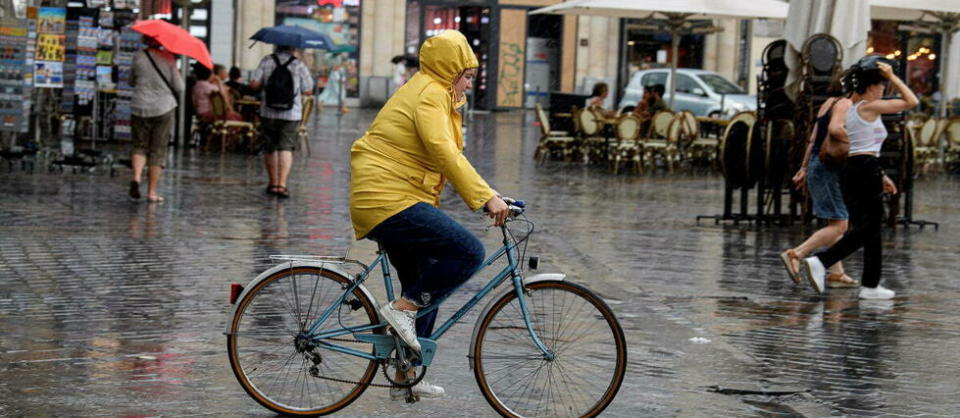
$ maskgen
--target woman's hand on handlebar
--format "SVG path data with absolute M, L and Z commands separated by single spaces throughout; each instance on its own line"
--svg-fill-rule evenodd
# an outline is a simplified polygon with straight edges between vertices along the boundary
M 494 220 L 494 225 L 499 227 L 504 225 L 507 217 L 510 213 L 509 205 L 498 195 L 496 195 L 488 201 L 485 205 L 486 212 L 489 217 Z

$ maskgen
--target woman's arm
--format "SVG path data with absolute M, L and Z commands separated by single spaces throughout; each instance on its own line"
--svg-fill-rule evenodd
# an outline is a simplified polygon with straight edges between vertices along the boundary
M 451 113 L 449 93 L 437 86 L 430 86 L 422 93 L 414 115 L 414 122 L 417 134 L 438 170 L 452 183 L 457 192 L 473 211 L 479 209 L 496 196 L 494 192 L 478 173 L 458 148 L 451 127 L 450 117 Z
M 892 70 L 891 66 L 885 63 L 879 63 L 878 67 L 881 72 L 899 92 L 901 97 L 896 99 L 880 100 L 876 100 L 863 104 L 860 108 L 862 113 L 869 119 L 876 115 L 896 113 L 911 109 L 915 107 L 919 104 L 918 98 Z
M 853 103 L 848 99 L 844 98 L 842 99 L 838 99 L 838 102 L 833 106 L 832 113 L 828 128 L 829 134 L 835 139 L 841 142 L 850 142 L 845 127 L 845 123 L 847 114 Z
M 808 139 L 807 145 L 800 169 L 795 174 L 792 178 L 795 188 L 799 190 L 805 181 L 807 170 L 811 156 L 816 130 L 816 124 L 815 124 Z

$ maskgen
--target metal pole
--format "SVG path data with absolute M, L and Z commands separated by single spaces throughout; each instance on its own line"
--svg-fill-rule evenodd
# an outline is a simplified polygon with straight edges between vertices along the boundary
M 946 87 L 946 78 L 948 74 L 949 53 L 952 35 L 952 33 L 946 30 L 941 33 L 943 37 L 940 58 L 941 62 L 940 69 L 939 83 L 940 91 L 939 116 L 942 118 L 946 117 L 947 102 Z
M 187 99 L 186 92 L 186 88 L 182 88 L 179 97 L 177 122 L 176 141 L 177 147 L 183 147 L 185 140 L 186 108 L 185 104 Z M 181 25 L 189 34 L 190 28 L 190 17 L 192 10 L 189 2 L 181 3 L 181 12 L 182 14 Z M 189 59 L 186 55 L 181 57 L 181 74 L 182 80 L 186 81 L 188 74 L 188 67 Z
M 678 30 L 671 30 L 671 49 L 672 47 L 671 56 L 671 76 L 669 92 L 670 92 L 669 107 L 672 111 L 673 110 L 676 91 L 676 79 L 677 75 L 676 72 L 678 64 L 678 51 L 681 35 Z

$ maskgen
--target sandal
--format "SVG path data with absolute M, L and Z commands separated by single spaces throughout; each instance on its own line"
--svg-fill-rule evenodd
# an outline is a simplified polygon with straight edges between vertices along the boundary
M 274 185 L 270 184 L 272 185 L 268 185 L 265 191 L 266 194 L 269 195 L 276 195 L 276 191 L 279 187 L 278 185 Z
M 289 191 L 287 187 L 283 186 L 277 186 L 275 187 L 275 191 L 274 193 L 277 197 L 286 199 L 290 197 Z
M 780 258 L 787 272 L 789 277 L 793 280 L 795 284 L 799 284 L 801 280 L 799 268 L 800 258 L 793 249 L 788 249 L 780 254 Z
M 826 281 L 827 287 L 832 288 L 848 288 L 859 287 L 860 283 L 854 279 L 844 273 L 829 273 Z

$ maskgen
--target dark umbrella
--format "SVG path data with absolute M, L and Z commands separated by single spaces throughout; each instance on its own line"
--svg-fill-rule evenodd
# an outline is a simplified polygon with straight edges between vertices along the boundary
M 287 46 L 298 48 L 307 48 L 331 50 L 337 46 L 334 43 L 327 35 L 298 26 L 283 25 L 279 26 L 262 28 L 254 34 L 250 39 L 276 45 Z

